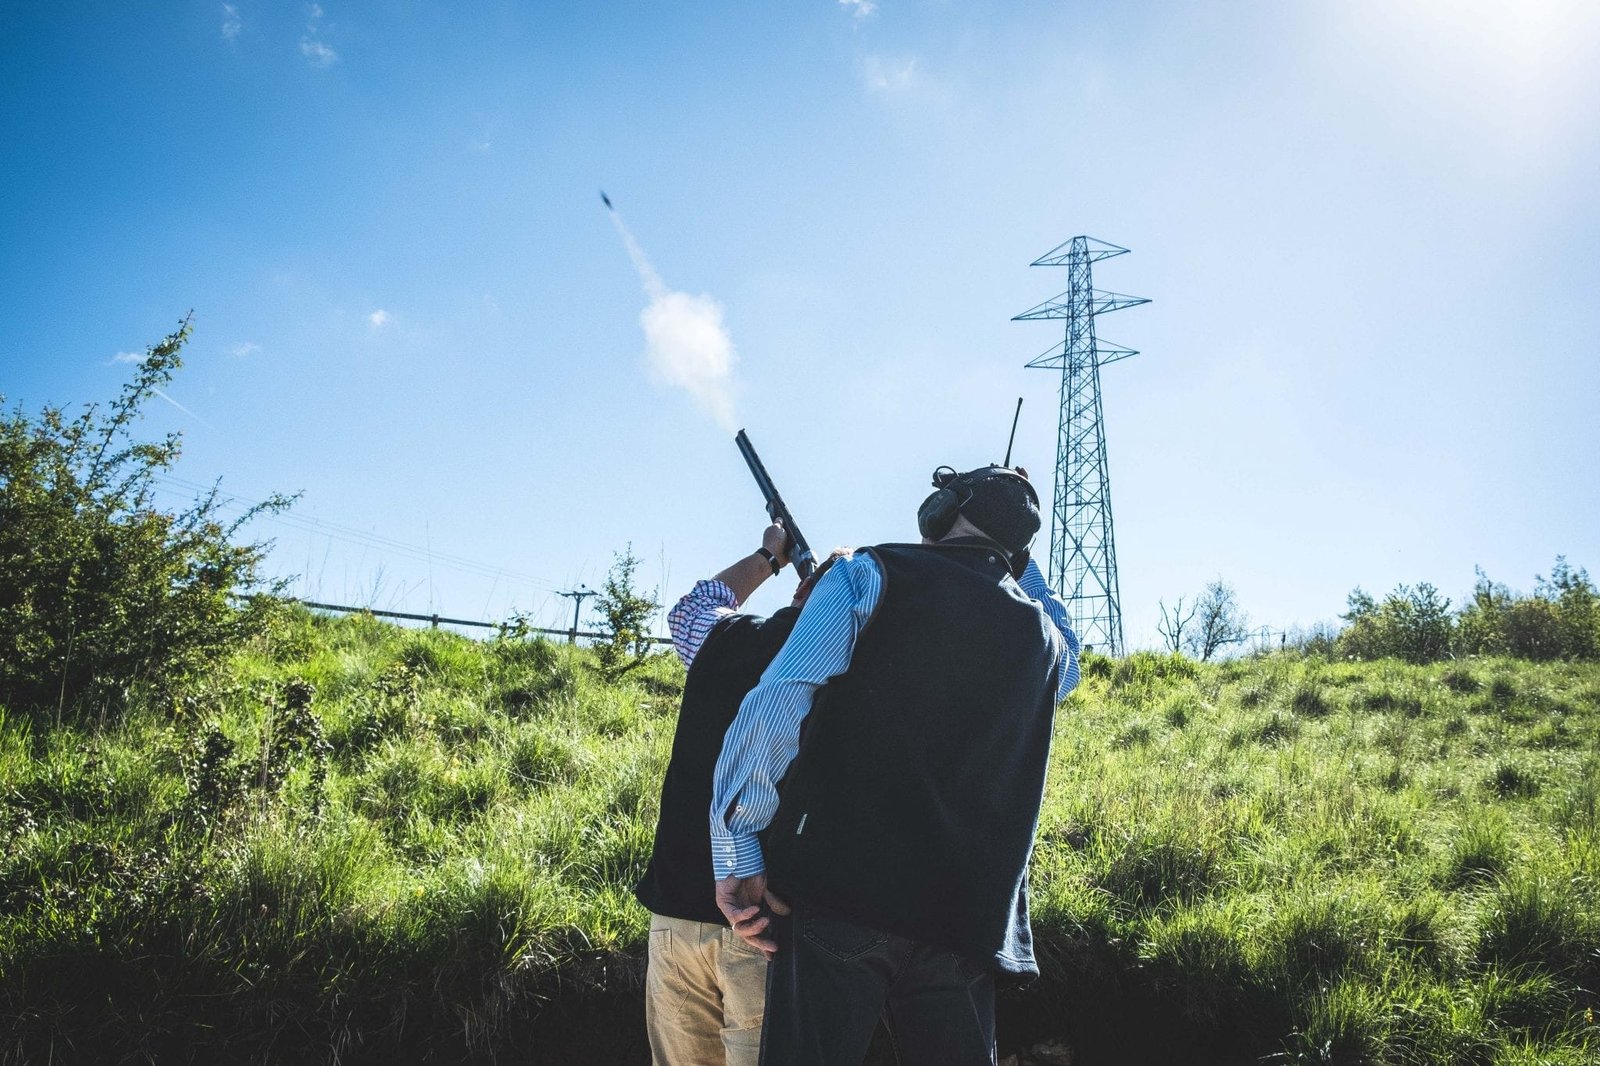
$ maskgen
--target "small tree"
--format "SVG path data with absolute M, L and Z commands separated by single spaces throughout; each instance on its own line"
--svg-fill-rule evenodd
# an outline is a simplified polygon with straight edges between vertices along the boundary
M 1161 617 L 1156 628 L 1167 650 L 1174 653 L 1181 651 L 1184 646 L 1184 633 L 1186 628 L 1193 621 L 1199 605 L 1191 602 L 1185 614 L 1184 598 L 1180 596 L 1173 608 L 1169 609 L 1163 601 L 1157 601 Z
M 1517 599 L 1506 585 L 1492 581 L 1480 567 L 1475 567 L 1476 578 L 1471 600 L 1459 613 L 1457 618 L 1456 645 L 1459 652 L 1466 654 L 1506 654 L 1508 649 L 1506 632 L 1507 612 Z
M 1518 595 L 1478 570 L 1472 600 L 1460 613 L 1455 636 L 1457 650 L 1470 654 L 1505 654 L 1537 660 L 1600 658 L 1600 598 L 1583 568 L 1573 568 L 1559 555 L 1549 578 L 1537 577 L 1533 595 Z
M 616 679 L 643 662 L 649 651 L 648 623 L 660 605 L 655 599 L 656 591 L 642 595 L 635 589 L 635 573 L 641 560 L 633 554 L 631 544 L 624 551 L 616 555 L 601 592 L 596 598 L 595 607 L 606 620 L 608 639 L 594 645 L 603 671 L 610 679 Z
M 1559 656 L 1570 659 L 1600 659 L 1600 596 L 1583 568 L 1572 568 L 1561 555 L 1557 557 L 1549 582 L 1536 576 L 1535 596 L 1554 603 L 1558 619 Z
M 1238 604 L 1235 591 L 1219 577 L 1208 585 L 1195 604 L 1195 628 L 1187 639 L 1191 652 L 1203 661 L 1207 661 L 1220 650 L 1231 645 L 1241 644 L 1248 638 L 1247 617 Z
M 1358 587 L 1348 597 L 1348 611 L 1341 617 L 1350 624 L 1339 636 L 1339 647 L 1344 654 L 1363 659 L 1393 657 L 1420 664 L 1448 657 L 1455 633 L 1449 598 L 1440 597 L 1435 587 L 1423 581 L 1414 587 L 1400 585 L 1380 603 Z
M 107 411 L 92 403 L 70 422 L 61 408 L 45 407 L 36 418 L 17 411 L 0 415 L 0 706 L 33 713 L 95 707 L 103 714 L 119 714 L 131 694 L 169 697 L 258 629 L 265 619 L 263 602 L 241 609 L 233 597 L 246 592 L 279 589 L 259 576 L 266 545 L 234 543 L 238 529 L 258 513 L 280 510 L 291 502 L 278 495 L 227 524 L 220 520 L 218 492 L 213 488 L 176 513 L 155 506 L 154 482 L 179 456 L 180 437 L 174 433 L 157 442 L 135 442 L 131 433 L 146 404 L 181 366 L 180 352 L 191 331 L 187 317 L 175 332 L 151 348 Z

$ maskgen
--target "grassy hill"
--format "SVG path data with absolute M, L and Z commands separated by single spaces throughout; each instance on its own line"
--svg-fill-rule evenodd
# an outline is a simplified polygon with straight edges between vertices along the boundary
M 646 917 L 628 893 L 647 856 L 683 675 L 673 656 L 659 656 L 615 683 L 604 682 L 590 651 L 536 641 L 489 641 L 290 611 L 202 690 L 172 707 L 141 707 L 113 726 L 47 725 L 0 713 L 0 1055 L 10 1061 L 437 1061 L 644 1062 L 640 983 Z M 1054 1037 L 1073 1046 L 1078 1064 L 1160 1062 L 1591 1064 L 1600 1054 L 1600 781 L 1600 666 L 1489 659 L 1430 666 L 1332 662 L 1286 655 L 1201 666 L 1179 657 L 1088 659 L 1084 683 L 1061 709 L 1033 873 L 1033 907 L 1045 978 L 1001 995 L 1003 1051 Z

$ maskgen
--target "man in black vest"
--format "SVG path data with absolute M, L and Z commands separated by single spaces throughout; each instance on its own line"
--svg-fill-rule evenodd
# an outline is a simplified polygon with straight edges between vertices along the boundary
M 797 590 L 792 604 L 766 618 L 737 612 L 750 595 L 787 563 L 784 528 L 775 524 L 764 531 L 761 548 L 692 588 L 668 614 L 675 649 L 689 669 L 670 760 L 663 783 L 661 807 L 651 860 L 634 894 L 652 914 L 646 987 L 647 1027 L 655 1066 L 755 1066 L 759 1051 L 767 962 L 761 951 L 731 932 L 715 901 L 705 814 L 710 802 L 712 770 L 728 723 L 792 629 L 810 587 L 831 563 L 827 561 Z
M 963 474 L 941 467 L 918 517 L 923 543 L 879 545 L 840 562 L 816 588 L 784 647 L 741 706 L 716 765 L 710 816 L 718 902 L 739 935 L 771 956 L 762 1066 L 860 1064 L 881 1011 L 906 1063 L 993 1063 L 995 973 L 1036 974 L 1027 909 L 1026 872 L 1043 789 L 1055 706 L 1077 681 L 1077 640 L 1027 550 L 1040 525 L 1037 497 L 1023 472 L 988 466 Z

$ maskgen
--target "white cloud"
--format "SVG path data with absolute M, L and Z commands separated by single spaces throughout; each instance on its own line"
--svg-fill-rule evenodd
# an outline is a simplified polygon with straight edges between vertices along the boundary
M 143 363 L 148 356 L 148 352 L 124 352 L 117 352 L 112 358 L 112 362 L 119 364 Z
M 337 52 L 325 43 L 307 34 L 302 38 L 299 46 L 302 54 L 314 67 L 325 68 L 331 65 L 339 59 Z
M 385 327 L 391 320 L 391 314 L 385 310 L 380 308 L 368 315 L 369 324 L 375 329 Z
M 693 295 L 668 288 L 616 211 L 609 216 L 623 239 L 650 302 L 639 318 L 646 337 L 646 364 L 655 379 L 686 390 L 727 430 L 731 433 L 737 426 L 733 398 L 733 373 L 738 357 L 723 318 L 722 306 L 707 294 Z
M 223 20 L 221 26 L 221 36 L 226 40 L 232 41 L 236 39 L 242 30 L 242 20 L 238 10 L 233 4 L 221 4 Z
M 339 56 L 333 48 L 320 39 L 320 22 L 325 14 L 320 4 L 313 2 L 306 9 L 308 22 L 299 44 L 301 54 L 315 67 L 325 68 L 330 66 L 338 60 Z
M 892 60 L 876 55 L 868 55 L 864 61 L 863 72 L 865 83 L 870 90 L 881 92 L 900 92 L 909 89 L 916 83 L 918 76 L 918 61 L 916 57 L 903 60 Z
M 863 19 L 873 14 L 876 10 L 877 4 L 872 0 L 839 0 L 840 4 L 850 11 L 856 19 Z
M 251 355 L 261 350 L 260 345 L 254 342 L 245 341 L 231 346 L 227 350 L 229 355 L 236 358 L 243 358 Z
M 646 337 L 648 366 L 657 378 L 687 391 L 706 407 L 724 429 L 732 430 L 736 423 L 730 389 L 732 371 L 738 357 L 724 323 L 722 307 L 713 297 L 669 290 L 655 295 L 640 317 Z

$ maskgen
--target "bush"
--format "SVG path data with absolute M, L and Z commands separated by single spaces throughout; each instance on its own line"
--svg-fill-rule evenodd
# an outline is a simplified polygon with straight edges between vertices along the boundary
M 1461 613 L 1457 637 L 1458 650 L 1471 654 L 1505 654 L 1536 660 L 1600 658 L 1600 597 L 1584 569 L 1571 566 L 1559 555 L 1548 580 L 1537 576 L 1534 594 L 1522 597 L 1478 571 L 1472 601 Z
M 641 560 L 632 554 L 631 543 L 624 552 L 616 555 L 603 589 L 596 602 L 596 609 L 605 617 L 608 639 L 594 645 L 603 672 L 609 680 L 615 680 L 644 663 L 650 648 L 647 630 L 651 616 L 659 609 L 655 591 L 641 595 L 635 586 L 635 572 Z
M 61 408 L 45 407 L 35 419 L 18 410 L 0 417 L 0 703 L 26 713 L 96 709 L 115 717 L 135 692 L 169 699 L 228 650 L 259 629 L 269 609 L 263 597 L 240 609 L 233 597 L 262 589 L 280 591 L 259 576 L 265 546 L 233 543 L 238 529 L 261 511 L 279 511 L 291 501 L 276 496 L 228 524 L 221 523 L 215 488 L 175 514 L 163 511 L 152 502 L 154 482 L 179 456 L 178 434 L 156 442 L 136 442 L 130 434 L 145 405 L 181 366 L 180 352 L 191 331 L 187 317 L 173 334 L 148 349 L 133 377 L 106 411 L 93 403 L 70 422 Z
M 1448 599 L 1440 597 L 1435 587 L 1423 581 L 1414 587 L 1400 585 L 1380 603 L 1358 587 L 1347 599 L 1348 611 L 1342 616 L 1350 625 L 1339 635 L 1338 646 L 1344 654 L 1360 659 L 1397 658 L 1416 664 L 1438 661 L 1449 655 L 1455 630 Z

